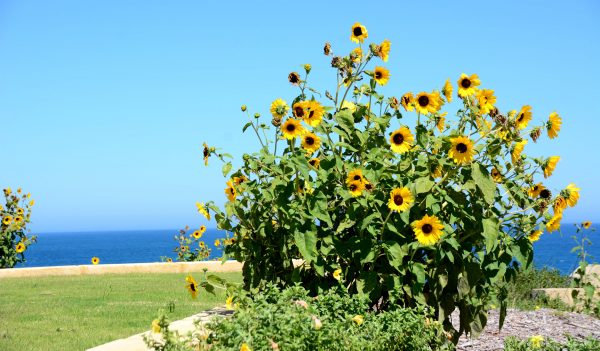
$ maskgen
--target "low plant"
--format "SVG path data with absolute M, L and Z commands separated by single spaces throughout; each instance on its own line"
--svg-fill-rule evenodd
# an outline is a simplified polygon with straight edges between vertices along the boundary
M 506 285 L 507 291 L 507 303 L 509 308 L 515 308 L 527 310 L 531 310 L 543 307 L 557 309 L 566 311 L 570 311 L 571 307 L 556 299 L 549 299 L 542 297 L 532 298 L 532 290 L 540 288 L 569 288 L 573 278 L 561 274 L 558 270 L 545 267 L 541 269 L 534 267 L 529 270 L 523 271 L 518 274 L 515 280 Z
M 5 200 L 4 205 L 0 204 L 0 268 L 10 268 L 15 266 L 16 264 L 26 262 L 25 254 L 28 247 L 32 244 L 36 242 L 36 236 L 28 235 L 27 225 L 30 223 L 31 209 L 34 205 L 34 201 L 29 193 L 25 194 L 20 187 L 14 194 L 10 187 L 3 190 Z
M 505 351 L 530 351 L 534 350 L 539 351 L 595 351 L 600 350 L 600 340 L 595 339 L 590 337 L 586 339 L 578 339 L 568 336 L 565 344 L 537 335 L 524 340 L 519 339 L 515 337 L 510 337 L 505 339 L 504 348 Z
M 582 295 L 579 290 L 573 289 L 572 292 L 574 303 L 577 308 L 600 317 L 600 300 L 598 297 L 597 288 L 590 280 L 600 281 L 597 274 L 588 272 L 587 268 L 590 260 L 593 260 L 593 256 L 589 254 L 588 247 L 593 244 L 588 235 L 588 231 L 595 231 L 595 228 L 591 228 L 591 222 L 584 222 L 580 224 L 575 224 L 576 228 L 576 234 L 571 237 L 577 245 L 570 251 L 576 253 L 579 260 L 579 264 L 573 275 L 572 288 L 580 288 L 584 290 Z M 581 238 L 577 237 L 581 232 Z

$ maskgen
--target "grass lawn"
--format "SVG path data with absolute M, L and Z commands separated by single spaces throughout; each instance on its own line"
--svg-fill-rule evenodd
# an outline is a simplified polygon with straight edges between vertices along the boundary
M 13 351 L 58 350 L 63 351 L 82 350 L 150 329 L 151 322 L 157 315 L 159 309 L 174 305 L 174 310 L 167 315 L 170 320 L 180 319 L 224 303 L 225 299 L 224 293 L 218 288 L 215 296 L 202 292 L 196 300 L 192 300 L 185 286 L 185 274 L 134 274 L 0 279 L 0 351 Z M 232 282 L 241 282 L 241 273 L 219 273 L 218 275 Z M 193 276 L 199 281 L 203 274 L 194 272 Z

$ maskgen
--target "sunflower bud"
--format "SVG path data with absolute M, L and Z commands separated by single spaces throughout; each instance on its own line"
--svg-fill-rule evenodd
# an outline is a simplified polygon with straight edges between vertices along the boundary
M 300 75 L 296 72 L 291 72 L 288 76 L 288 81 L 293 85 L 299 85 L 300 81 Z
M 307 74 L 311 71 L 311 67 L 312 68 L 310 64 L 306 64 L 305 63 L 304 68 Z
M 241 107 L 241 111 L 244 112 L 247 110 L 247 106 L 246 105 L 242 105 Z
M 541 128 L 539 127 L 535 127 L 537 128 L 532 129 L 530 133 L 530 135 L 531 139 L 535 142 L 537 142 L 537 139 L 540 137 L 541 133 Z
M 272 120 L 272 125 L 276 127 L 279 127 L 281 124 L 281 118 L 275 117 Z
M 379 54 L 380 50 L 378 45 L 374 43 L 371 43 L 369 46 L 371 53 L 375 56 L 379 56 Z
M 392 97 L 389 99 L 389 103 L 392 108 L 396 110 L 398 110 L 399 106 L 399 102 L 397 98 L 396 97 Z
M 324 55 L 329 56 L 331 52 L 331 44 L 328 42 L 326 42 L 323 49 L 324 51 Z
M 499 113 L 498 113 L 493 116 L 493 120 L 498 124 L 505 126 L 506 126 L 507 120 L 506 116 L 503 115 Z
M 334 101 L 334 98 L 333 97 L 329 91 L 325 91 L 325 96 L 332 101 Z
M 255 112 L 254 117 L 258 119 L 259 117 L 260 119 L 260 113 L 256 113 Z

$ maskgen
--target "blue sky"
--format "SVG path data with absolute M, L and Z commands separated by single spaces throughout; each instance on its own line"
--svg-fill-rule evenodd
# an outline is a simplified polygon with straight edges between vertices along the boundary
M 195 210 L 196 200 L 224 202 L 224 182 L 217 161 L 207 168 L 202 165 L 201 142 L 222 147 L 240 160 L 243 152 L 258 149 L 252 134 L 240 134 L 246 117 L 238 111 L 241 103 L 266 116 L 270 102 L 279 96 L 291 102 L 297 91 L 285 81 L 289 72 L 311 63 L 314 87 L 330 90 L 336 76 L 322 52 L 323 42 L 330 41 L 335 52 L 346 53 L 354 47 L 349 38 L 350 26 L 358 20 L 366 26 L 372 41 L 392 40 L 391 60 L 386 64 L 393 74 L 383 93 L 397 96 L 405 92 L 438 89 L 448 77 L 454 83 L 462 72 L 479 74 L 483 87 L 494 88 L 501 111 L 532 104 L 536 123 L 556 109 L 565 122 L 558 140 L 543 140 L 525 150 L 532 155 L 560 155 L 562 159 L 548 185 L 555 190 L 574 182 L 583 189 L 578 207 L 565 213 L 565 221 L 599 220 L 600 188 L 596 185 L 600 139 L 600 83 L 600 4 L 594 1 L 560 2 L 539 1 L 463 2 L 286 2 L 268 4 L 260 2 L 140 1 L 1 1 L 0 11 L 0 187 L 22 187 L 36 198 L 32 228 L 37 232 L 56 231 L 175 228 L 205 223 Z

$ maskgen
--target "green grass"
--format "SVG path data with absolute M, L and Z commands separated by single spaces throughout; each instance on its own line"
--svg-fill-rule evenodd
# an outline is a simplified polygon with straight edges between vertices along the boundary
M 174 304 L 174 310 L 167 315 L 170 320 L 180 319 L 224 303 L 225 299 L 224 293 L 217 288 L 216 296 L 203 292 L 193 301 L 185 287 L 185 274 L 136 274 L 0 279 L 0 351 L 58 350 L 62 351 L 81 350 L 148 330 L 153 319 L 157 317 L 159 308 L 166 309 L 170 303 Z M 218 275 L 231 282 L 241 282 L 241 273 L 219 273 Z M 199 281 L 203 273 L 196 273 L 192 275 Z
M 571 278 L 562 274 L 557 270 L 545 268 L 539 269 L 535 268 L 528 271 L 522 272 L 518 275 L 516 281 L 508 284 L 508 307 L 526 310 L 532 310 L 538 307 L 544 307 L 567 311 L 571 309 L 559 300 L 550 300 L 542 298 L 535 299 L 531 297 L 531 290 L 538 288 L 566 288 L 570 287 Z

